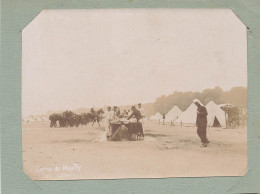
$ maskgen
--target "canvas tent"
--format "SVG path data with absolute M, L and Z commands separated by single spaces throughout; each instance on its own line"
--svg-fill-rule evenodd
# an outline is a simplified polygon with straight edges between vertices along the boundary
M 216 106 L 223 107 L 232 107 L 232 105 L 228 103 L 224 104 L 220 104 Z
M 40 116 L 36 116 L 35 119 L 37 122 L 42 121 L 41 117 Z
M 173 122 L 179 117 L 182 112 L 178 107 L 178 106 L 175 105 L 165 116 L 165 121 L 167 122 L 171 122 L 171 121 Z
M 185 111 L 180 114 L 179 118 L 174 121 L 174 124 L 177 125 L 183 125 L 192 126 L 196 125 L 197 111 L 197 106 L 193 103 L 191 103 L 191 104 Z M 200 101 L 196 99 L 201 105 L 203 105 Z
M 24 122 L 29 123 L 34 122 L 34 118 L 33 120 L 32 116 L 25 116 L 22 118 Z
M 48 119 L 47 116 L 43 115 L 39 115 L 37 118 L 37 122 L 38 121 L 44 122 L 49 120 Z
M 42 121 L 48 121 L 49 120 L 47 116 L 43 116 L 42 119 Z
M 152 120 L 159 120 L 163 118 L 163 117 L 158 111 L 152 118 Z
M 219 105 L 217 105 L 212 101 L 210 101 L 206 106 L 208 114 L 207 119 L 209 127 L 210 126 L 220 126 L 225 128 L 226 126 L 226 121 L 225 112 L 221 109 Z

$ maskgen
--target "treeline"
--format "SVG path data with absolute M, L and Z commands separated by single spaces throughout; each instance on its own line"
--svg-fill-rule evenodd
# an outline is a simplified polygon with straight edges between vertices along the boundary
M 213 89 L 206 89 L 201 92 L 180 92 L 176 91 L 171 94 L 167 96 L 164 95 L 156 99 L 154 103 L 144 103 L 143 106 L 146 116 L 149 117 L 154 114 L 158 112 L 166 114 L 176 104 L 182 111 L 186 110 L 195 98 L 199 99 L 205 106 L 209 101 L 213 100 L 217 104 L 229 103 L 233 105 L 242 107 L 247 108 L 247 88 L 243 87 L 234 87 L 228 91 L 224 91 L 218 86 Z M 90 108 L 80 108 L 73 110 L 76 113 L 86 113 L 90 111 Z M 132 105 L 127 105 L 123 106 L 119 106 L 121 111 L 126 110 L 130 110 Z M 47 111 L 47 115 L 54 113 L 59 113 L 65 110 L 58 111 Z M 106 107 L 100 107 L 104 110 L 106 110 Z M 132 104 L 135 105 L 137 104 Z
M 177 105 L 182 111 L 186 110 L 191 103 L 192 103 L 193 99 L 197 98 L 198 99 L 205 105 L 212 100 L 217 104 L 229 103 L 236 106 L 247 107 L 247 88 L 243 87 L 234 87 L 230 90 L 228 91 L 224 91 L 219 87 L 218 86 L 213 89 L 206 89 L 201 92 L 179 92 L 175 91 L 175 92 L 167 96 L 164 95 L 156 99 L 156 101 L 152 104 L 148 104 L 150 105 L 146 107 L 144 106 L 147 116 L 149 116 L 157 112 L 160 112 L 161 114 L 165 113 L 165 114 L 175 105 Z

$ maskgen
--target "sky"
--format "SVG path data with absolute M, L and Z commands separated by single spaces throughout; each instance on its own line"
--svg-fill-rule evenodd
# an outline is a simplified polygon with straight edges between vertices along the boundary
M 247 51 L 246 28 L 231 10 L 223 9 L 121 9 L 111 10 L 44 10 L 22 30 L 22 111 L 23 115 L 44 113 L 49 110 L 57 110 L 96 107 L 107 105 L 123 105 L 152 102 L 162 95 L 167 95 L 177 91 L 198 91 L 219 86 L 224 90 L 228 90 L 235 86 L 247 86 Z

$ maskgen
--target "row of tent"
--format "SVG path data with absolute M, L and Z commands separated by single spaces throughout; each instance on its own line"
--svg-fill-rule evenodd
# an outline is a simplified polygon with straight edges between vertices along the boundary
M 196 124 L 197 110 L 197 106 L 193 103 L 183 112 L 175 105 L 165 116 L 165 122 L 170 122 L 174 124 L 175 125 L 180 125 L 193 126 Z M 224 111 L 220 108 L 224 105 L 216 105 L 214 101 L 210 101 L 205 107 L 206 107 L 208 114 L 207 118 L 209 127 L 210 126 L 220 126 L 224 128 L 226 128 L 226 115 Z M 156 114 L 151 116 L 149 120 L 162 120 L 163 116 L 158 112 Z M 198 102 L 202 105 L 203 105 L 200 101 Z
M 47 116 L 36 116 L 30 115 L 32 116 L 24 116 L 22 117 L 22 121 L 28 123 L 35 122 L 39 122 L 48 121 L 49 120 Z

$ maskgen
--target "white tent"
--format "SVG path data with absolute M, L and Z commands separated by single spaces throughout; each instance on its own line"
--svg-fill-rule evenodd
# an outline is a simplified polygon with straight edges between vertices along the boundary
M 208 114 L 207 119 L 209 127 L 210 126 L 214 126 L 219 124 L 220 126 L 225 128 L 226 126 L 226 121 L 225 112 L 218 106 L 220 105 L 216 105 L 213 101 L 210 101 L 206 106 L 206 107 Z
M 158 111 L 152 118 L 152 120 L 159 120 L 163 118 L 163 117 Z
M 223 107 L 231 107 L 233 106 L 229 103 L 225 103 L 227 104 L 220 104 L 216 106 Z
M 184 124 L 182 125 L 189 125 L 193 126 L 196 125 L 197 111 L 197 107 L 193 102 L 185 111 L 180 114 L 179 118 L 174 121 L 174 124 L 180 125 Z M 201 105 L 203 105 L 200 101 L 196 99 Z
M 42 119 L 42 121 L 48 121 L 49 120 L 47 116 L 43 116 Z
M 34 122 L 34 118 L 33 120 L 32 116 L 25 116 L 22 118 L 24 122 L 29 123 Z
M 169 122 L 174 121 L 179 117 L 182 112 L 178 107 L 178 106 L 175 105 L 165 116 L 165 121 Z
M 42 121 L 46 121 L 46 118 L 42 115 L 41 115 L 37 117 L 37 121 L 44 122 Z
M 41 117 L 40 116 L 36 116 L 35 119 L 37 122 L 42 121 Z

